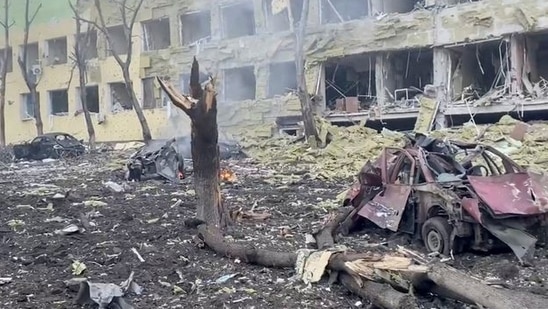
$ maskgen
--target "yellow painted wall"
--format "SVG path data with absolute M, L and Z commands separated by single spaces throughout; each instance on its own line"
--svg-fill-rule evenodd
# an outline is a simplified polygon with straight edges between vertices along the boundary
M 49 21 L 35 24 L 31 27 L 29 43 L 38 42 L 40 55 L 44 56 L 47 40 L 66 36 L 69 58 L 66 64 L 52 65 L 47 65 L 46 59 L 42 57 L 42 75 L 37 88 L 40 97 L 42 120 L 44 124 L 44 132 L 62 131 L 72 134 L 79 138 L 87 139 L 87 130 L 83 114 L 75 116 L 75 112 L 79 109 L 78 90 L 78 71 L 75 70 L 71 81 L 72 62 L 70 58 L 75 40 L 75 21 L 71 18 L 51 18 Z M 121 71 L 113 56 L 104 57 L 104 50 L 99 49 L 99 59 L 93 60 L 100 69 L 100 81 L 89 81 L 89 86 L 97 85 L 99 89 L 100 103 L 100 111 L 106 121 L 98 125 L 97 114 L 92 114 L 97 141 L 117 141 L 142 139 L 142 133 L 134 110 L 111 113 L 111 101 L 108 83 L 117 82 L 123 82 Z M 8 73 L 6 81 L 6 137 L 8 144 L 30 139 L 36 135 L 36 131 L 34 119 L 22 119 L 22 100 L 21 95 L 29 92 L 17 63 L 17 58 L 20 52 L 20 47 L 23 43 L 23 34 L 22 27 L 17 26 L 12 29 L 10 43 L 13 50 L 13 71 Z M 142 94 L 142 86 L 140 77 L 141 29 L 140 24 L 134 26 L 133 51 L 134 56 L 131 68 L 131 73 L 137 97 L 141 102 Z M 154 138 L 166 137 L 167 112 L 166 107 L 144 111 Z M 69 107 L 69 113 L 65 116 L 50 115 L 49 97 L 48 90 L 68 89 Z M 189 131 L 189 122 L 180 124 L 184 131 Z M 104 45 L 100 34 L 98 40 L 98 46 Z M 0 38 L 1 46 L 5 45 Z M 124 60 L 126 55 L 121 55 Z

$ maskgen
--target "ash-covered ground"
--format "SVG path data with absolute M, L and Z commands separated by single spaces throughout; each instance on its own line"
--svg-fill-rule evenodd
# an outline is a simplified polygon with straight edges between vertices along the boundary
M 196 231 L 186 227 L 182 221 L 195 216 L 195 197 L 191 178 L 179 185 L 153 180 L 137 183 L 124 183 L 121 160 L 128 154 L 111 152 L 64 161 L 21 163 L 5 166 L 0 174 L 0 299 L 0 308 L 83 308 L 74 303 L 79 286 L 66 283 L 73 278 L 84 277 L 93 282 L 121 284 L 133 272 L 135 282 L 144 289 L 141 294 L 127 297 L 138 308 L 367 308 L 367 301 L 350 294 L 343 286 L 327 284 L 327 280 L 309 286 L 293 278 L 294 270 L 268 269 L 221 257 L 201 246 L 195 236 Z M 351 179 L 334 181 L 311 180 L 307 175 L 285 175 L 282 171 L 271 170 L 247 160 L 228 161 L 221 164 L 237 174 L 237 182 L 222 185 L 223 199 L 230 209 L 245 212 L 253 209 L 256 214 L 269 214 L 270 218 L 246 218 L 238 221 L 227 232 L 226 237 L 231 240 L 280 251 L 294 251 L 305 246 L 305 235 L 319 228 L 336 205 L 335 197 L 351 184 Z M 512 253 L 481 254 L 467 253 L 456 256 L 453 265 L 474 275 L 488 279 L 498 278 L 511 288 L 522 289 L 547 295 L 548 265 L 548 251 L 539 249 L 534 267 L 520 267 Z M 371 227 L 338 240 L 343 244 L 358 251 L 372 243 L 388 242 L 388 246 L 405 245 L 417 250 L 423 250 L 422 246 L 405 236 L 390 234 Z M 424 308 L 470 308 L 465 305 L 425 295 L 422 299 Z M 123 192 L 117 192 L 105 184 L 109 180 L 123 187 Z M 74 268 L 84 263 L 85 270 Z M 69 230 L 77 226 L 79 231 Z

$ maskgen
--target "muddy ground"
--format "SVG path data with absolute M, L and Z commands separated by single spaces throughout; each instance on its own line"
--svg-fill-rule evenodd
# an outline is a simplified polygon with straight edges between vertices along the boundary
M 294 271 L 263 268 L 220 257 L 206 248 L 201 248 L 194 236 L 196 231 L 184 226 L 183 220 L 195 216 L 194 194 L 190 182 L 177 185 L 159 181 L 124 184 L 125 192 L 117 193 L 105 187 L 104 182 L 113 181 L 122 184 L 122 173 L 115 170 L 124 154 L 108 153 L 66 161 L 21 163 L 2 169 L 0 183 L 0 278 L 11 277 L 11 282 L 0 285 L 0 308 L 82 308 L 74 303 L 78 286 L 66 286 L 65 281 L 75 277 L 71 266 L 75 260 L 84 263 L 88 269 L 79 277 L 87 277 L 90 281 L 120 284 L 134 271 L 136 281 L 144 290 L 142 295 L 129 297 L 137 308 L 342 308 L 367 307 L 367 302 L 349 294 L 342 286 L 330 286 L 324 281 L 310 287 L 292 278 Z M 248 160 L 223 162 L 236 173 L 238 180 L 233 184 L 223 184 L 223 194 L 229 208 L 246 211 L 252 208 L 258 213 L 267 212 L 273 216 L 265 220 L 244 219 L 229 230 L 227 237 L 233 240 L 276 250 L 294 250 L 305 247 L 305 235 L 319 227 L 326 218 L 331 200 L 351 183 L 349 179 L 330 182 L 307 179 L 306 173 L 288 182 L 283 173 L 266 169 Z M 545 284 L 548 279 L 548 251 L 538 250 L 536 266 L 527 268 L 516 266 L 516 259 L 508 252 L 491 255 L 468 253 L 457 256 L 453 265 L 487 279 L 499 278 L 510 286 L 543 294 L 547 292 Z M 404 237 L 369 228 L 339 241 L 357 250 L 369 243 L 388 242 L 388 246 L 403 244 L 422 251 L 421 245 Z M 464 305 L 425 295 L 422 300 L 424 308 L 468 308 Z M 62 236 L 58 231 L 73 223 L 86 231 Z M 145 261 L 141 263 L 132 248 L 136 249 Z

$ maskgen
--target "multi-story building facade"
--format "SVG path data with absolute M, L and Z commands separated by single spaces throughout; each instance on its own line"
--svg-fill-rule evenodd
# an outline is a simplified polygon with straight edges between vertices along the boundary
M 430 93 L 436 98 L 436 126 L 445 126 L 508 112 L 519 112 L 529 118 L 541 117 L 548 109 L 548 68 L 543 61 L 548 39 L 548 2 L 540 0 L 426 0 L 310 0 L 306 40 L 306 80 L 318 111 L 334 122 L 358 122 L 368 120 L 372 123 L 406 127 L 417 117 L 420 102 L 415 99 L 415 94 Z M 170 106 L 154 81 L 154 76 L 165 76 L 178 83 L 183 91 L 187 88 L 190 65 L 194 55 L 199 59 L 203 75 L 213 73 L 219 76 L 219 122 L 222 132 L 236 133 L 242 130 L 257 130 L 261 124 L 276 122 L 290 128 L 300 112 L 298 100 L 291 90 L 296 88 L 294 29 L 302 10 L 302 0 L 163 0 L 145 4 L 139 14 L 135 28 L 131 73 L 136 91 L 155 138 L 189 131 L 188 119 Z M 30 32 L 31 68 L 40 74 L 39 92 L 45 131 L 65 131 L 84 138 L 86 131 L 78 97 L 77 78 L 71 78 L 72 64 L 70 57 L 75 38 L 75 26 L 71 11 L 65 0 L 50 0 L 40 12 Z M 111 55 L 103 36 L 98 31 L 89 47 L 94 50 L 89 61 L 88 96 L 99 141 L 130 140 L 142 137 L 138 121 L 128 102 L 120 69 Z M 21 23 L 22 3 L 13 6 L 17 23 L 11 33 L 12 67 L 7 79 L 7 141 L 26 140 L 35 134 L 31 103 L 27 99 L 27 90 L 16 61 L 23 39 Z M 109 32 L 119 45 L 111 47 L 123 54 L 124 39 L 116 9 L 109 7 Z M 96 13 L 91 7 L 83 13 L 91 19 Z

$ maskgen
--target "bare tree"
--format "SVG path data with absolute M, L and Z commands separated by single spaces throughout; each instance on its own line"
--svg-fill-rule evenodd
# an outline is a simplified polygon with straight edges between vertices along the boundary
M 35 123 L 38 135 L 43 134 L 43 124 L 41 116 L 40 103 L 38 98 L 37 87 L 39 80 L 38 76 L 31 70 L 31 66 L 28 62 L 28 52 L 29 46 L 28 42 L 29 38 L 30 28 L 38 13 L 43 3 L 39 4 L 32 15 L 30 13 L 30 4 L 31 0 L 25 0 L 25 12 L 24 39 L 22 47 L 22 52 L 18 58 L 18 63 L 22 74 L 30 94 L 30 99 L 33 104 Z
M 14 25 L 14 21 L 9 21 L 10 16 L 9 14 L 10 0 L 4 0 L 4 17 L 2 21 L 0 21 L 0 26 L 2 26 L 4 30 L 4 46 L 3 52 L 0 56 L 1 57 L 0 70 L 0 137 L 0 146 L 6 146 L 5 117 L 5 106 L 6 100 L 5 96 L 6 92 L 6 79 L 8 71 L 8 62 L 10 55 L 11 51 L 10 42 L 10 28 Z
M 312 102 L 307 89 L 305 74 L 305 59 L 304 42 L 309 9 L 309 0 L 303 0 L 303 6 L 298 27 L 295 29 L 296 47 L 295 59 L 297 75 L 297 93 L 300 101 L 306 139 L 313 145 L 317 145 L 319 140 L 319 136 L 313 114 Z
M 87 67 L 88 51 L 87 47 L 89 42 L 92 28 L 91 24 L 89 24 L 85 33 L 82 33 L 82 22 L 80 16 L 79 9 L 81 9 L 81 0 L 76 0 L 76 6 L 69 0 L 69 4 L 74 14 L 76 26 L 76 39 L 72 59 L 73 57 L 74 64 L 73 69 L 77 67 L 79 74 L 79 85 L 80 93 L 79 93 L 89 138 L 89 145 L 91 150 L 95 150 L 95 144 L 96 138 L 93 124 L 87 104 L 87 93 L 86 89 L 87 81 Z
M 125 86 L 131 98 L 132 105 L 136 113 L 142 128 L 143 139 L 146 143 L 152 139 L 151 132 L 144 114 L 136 95 L 133 86 L 133 82 L 130 75 L 130 67 L 132 59 L 132 50 L 133 44 L 132 40 L 133 34 L 133 28 L 138 14 L 144 0 L 111 0 L 119 9 L 123 27 L 125 38 L 127 42 L 127 52 L 125 60 L 122 59 L 119 52 L 111 47 L 116 44 L 110 32 L 109 32 L 100 0 L 94 0 L 94 6 L 97 12 L 99 22 L 97 22 L 79 17 L 77 18 L 80 20 L 94 26 L 97 29 L 105 36 L 111 53 L 122 70 Z

